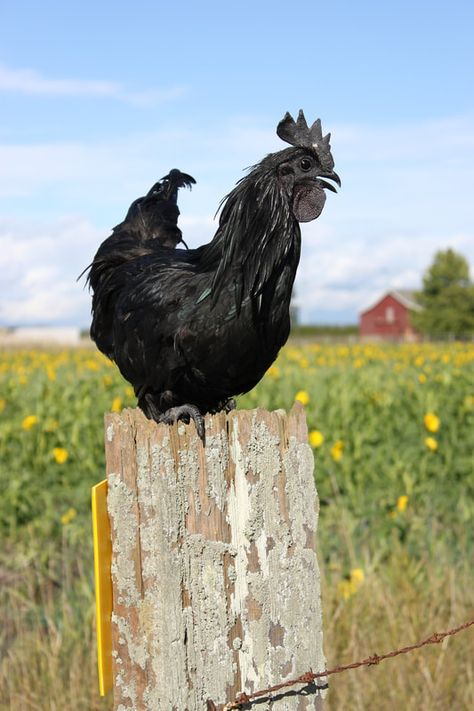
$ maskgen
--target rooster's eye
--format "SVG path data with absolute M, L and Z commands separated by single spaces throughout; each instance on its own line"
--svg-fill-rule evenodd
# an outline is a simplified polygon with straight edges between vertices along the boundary
M 308 171 L 312 168 L 313 163 L 312 162 L 309 158 L 306 157 L 301 159 L 300 163 L 300 167 L 303 171 L 307 172 Z

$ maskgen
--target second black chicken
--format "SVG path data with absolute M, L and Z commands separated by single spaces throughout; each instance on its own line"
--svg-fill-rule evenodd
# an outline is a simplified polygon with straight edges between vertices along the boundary
M 124 377 L 133 385 L 140 407 L 148 417 L 159 422 L 194 419 L 200 437 L 204 435 L 203 414 L 232 407 L 232 397 L 253 388 L 273 362 L 289 335 L 290 323 L 289 310 L 293 284 L 300 256 L 301 234 L 299 224 L 320 216 L 326 198 L 325 189 L 336 190 L 330 181 L 340 184 L 330 149 L 330 134 L 323 137 L 319 119 L 309 128 L 301 110 L 296 122 L 288 113 L 277 126 L 277 135 L 292 146 L 269 155 L 251 169 L 222 203 L 218 228 L 211 242 L 196 249 L 176 248 L 183 241 L 178 225 L 177 191 L 195 182 L 190 176 L 175 169 L 153 186 L 149 193 L 132 204 L 125 219 L 101 245 L 91 265 L 88 280 L 93 292 L 91 335 L 100 350 L 116 363 Z

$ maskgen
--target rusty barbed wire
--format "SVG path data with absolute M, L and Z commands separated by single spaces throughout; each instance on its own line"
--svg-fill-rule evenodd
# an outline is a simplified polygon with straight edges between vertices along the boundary
M 232 701 L 227 703 L 219 709 L 213 701 L 209 699 L 207 702 L 207 711 L 232 711 L 237 709 L 241 709 L 244 705 L 250 704 L 258 698 L 268 696 L 285 688 L 299 684 L 309 684 L 320 678 L 365 666 L 371 666 L 376 665 L 385 660 L 399 655 L 408 653 L 427 645 L 438 644 L 446 638 L 466 629 L 474 625 L 474 619 L 473 619 L 447 631 L 432 634 L 431 636 L 420 642 L 386 653 L 382 655 L 374 654 L 363 660 L 344 665 L 338 666 L 326 671 L 315 673 L 311 671 L 306 672 L 298 677 L 249 694 L 242 692 Z

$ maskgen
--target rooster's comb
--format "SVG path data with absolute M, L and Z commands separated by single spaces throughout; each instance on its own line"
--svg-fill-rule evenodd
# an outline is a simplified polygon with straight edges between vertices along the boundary
M 321 120 L 317 119 L 309 128 L 302 110 L 300 109 L 296 123 L 288 111 L 279 123 L 277 127 L 277 135 L 284 141 L 296 147 L 306 147 L 315 149 L 319 153 L 323 153 L 330 152 L 330 133 L 323 137 L 322 134 Z

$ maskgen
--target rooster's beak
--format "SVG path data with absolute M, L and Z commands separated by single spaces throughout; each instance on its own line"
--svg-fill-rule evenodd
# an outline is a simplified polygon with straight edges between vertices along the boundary
M 325 180 L 321 180 L 320 178 L 325 178 L 331 180 L 336 183 L 341 188 L 341 182 L 340 178 L 336 172 L 332 171 L 331 172 L 318 174 L 318 178 L 319 182 L 323 185 L 323 187 L 328 189 L 336 193 L 337 193 L 336 188 Z

